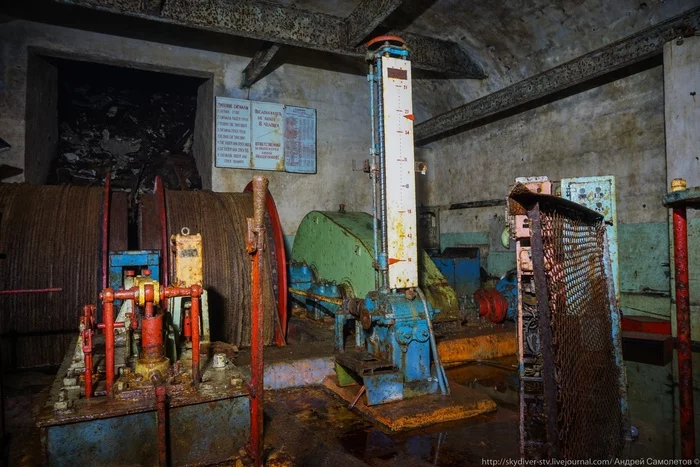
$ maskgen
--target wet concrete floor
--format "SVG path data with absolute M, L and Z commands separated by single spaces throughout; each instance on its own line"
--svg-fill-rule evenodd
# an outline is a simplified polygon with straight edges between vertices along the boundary
M 266 465 L 271 467 L 290 466 L 330 466 L 335 467 L 360 465 L 383 466 L 453 466 L 484 465 L 482 459 L 519 458 L 518 443 L 517 381 L 512 358 L 497 361 L 479 362 L 447 370 L 451 385 L 462 384 L 487 392 L 498 404 L 497 411 L 470 419 L 408 432 L 388 433 L 349 408 L 347 403 L 323 387 L 309 387 L 267 392 L 265 411 L 265 445 Z M 3 465 L 40 466 L 40 437 L 34 423 L 36 408 L 43 400 L 56 373 L 46 370 L 5 375 L 6 424 L 8 437 Z M 225 464 L 239 467 L 252 465 L 246 457 Z

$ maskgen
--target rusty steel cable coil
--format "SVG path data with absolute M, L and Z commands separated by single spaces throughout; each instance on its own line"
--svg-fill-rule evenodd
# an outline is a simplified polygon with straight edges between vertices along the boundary
M 250 346 L 250 319 L 251 299 L 250 258 L 246 250 L 247 218 L 252 216 L 252 193 L 218 193 L 207 191 L 190 192 L 165 190 L 168 236 L 180 232 L 183 227 L 188 227 L 191 233 L 201 233 L 203 242 L 204 287 L 208 292 L 210 323 L 213 340 L 220 340 L 239 346 Z M 263 282 L 264 308 L 264 341 L 266 345 L 273 344 L 277 315 L 274 281 L 273 253 L 274 243 L 268 230 L 264 260 L 265 273 Z
M 84 304 L 96 302 L 100 265 L 100 223 L 102 207 L 103 190 L 99 188 L 68 186 L 38 186 L 22 184 L 0 184 L 0 290 L 33 289 L 61 287 L 61 292 L 9 295 L 0 296 L 2 355 L 4 363 L 11 368 L 23 368 L 59 364 L 63 359 L 70 343 L 76 339 L 79 312 Z

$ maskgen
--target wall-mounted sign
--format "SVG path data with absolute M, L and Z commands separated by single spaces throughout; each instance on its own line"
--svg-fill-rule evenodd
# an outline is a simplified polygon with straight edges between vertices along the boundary
M 251 137 L 250 133 L 251 107 L 251 102 L 246 100 L 216 97 L 216 166 L 230 168 L 251 168 Z
M 290 106 L 285 106 L 285 169 L 288 172 L 299 173 L 316 173 L 316 113 L 315 109 Z
M 316 173 L 316 110 L 312 109 L 221 97 L 216 97 L 216 143 L 215 166 L 222 168 L 236 168 L 281 171 L 296 173 Z
M 260 170 L 273 170 L 284 171 L 284 105 L 258 102 L 252 102 L 252 148 L 253 168 Z

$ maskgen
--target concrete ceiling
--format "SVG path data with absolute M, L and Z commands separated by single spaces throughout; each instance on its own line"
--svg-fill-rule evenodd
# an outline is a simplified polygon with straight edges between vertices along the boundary
M 481 0 L 404 0 L 401 6 L 387 18 L 378 31 L 391 29 L 402 30 L 456 42 L 481 65 L 488 76 L 485 80 L 463 79 L 440 80 L 430 79 L 416 79 L 415 92 L 417 115 L 432 116 L 476 99 L 626 37 L 697 6 L 700 2 L 695 0 L 504 0 L 489 2 Z M 347 18 L 362 0 L 275 0 L 279 4 Z
M 375 31 L 372 35 L 391 30 L 403 31 L 455 42 L 481 67 L 489 77 L 483 80 L 462 78 L 456 79 L 437 79 L 431 76 L 416 76 L 415 95 L 418 107 L 416 114 L 419 119 L 428 118 L 503 88 L 670 18 L 698 5 L 700 0 L 503 0 L 489 2 L 481 0 L 405 0 Z M 348 18 L 363 0 L 268 0 L 267 3 L 275 3 L 301 10 Z M 236 4 L 247 0 L 228 0 Z M 338 54 L 338 64 L 344 58 Z
M 471 55 L 481 62 L 489 78 L 479 85 L 464 83 L 456 87 L 470 100 L 546 70 L 672 17 L 700 4 L 697 0 L 503 0 L 495 1 L 471 0 L 406 0 L 384 23 L 388 29 L 404 29 L 410 32 L 457 42 Z M 275 3 L 343 17 L 348 16 L 361 0 L 277 0 Z

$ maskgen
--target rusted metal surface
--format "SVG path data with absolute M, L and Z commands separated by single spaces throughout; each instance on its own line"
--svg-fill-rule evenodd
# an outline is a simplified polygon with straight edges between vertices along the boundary
M 369 406 L 362 397 L 356 402 L 355 409 L 367 417 L 392 431 L 403 431 L 436 424 L 469 418 L 496 410 L 496 403 L 484 394 L 461 385 L 453 385 L 453 390 L 450 396 L 446 397 L 440 394 L 433 394 L 420 397 L 407 399 L 389 404 Z M 338 385 L 338 380 L 334 375 L 324 380 L 323 385 L 338 395 L 346 401 L 351 404 L 359 393 L 360 385 L 354 385 L 342 387 Z
M 157 428 L 158 450 L 158 461 L 160 467 L 166 467 L 170 465 L 168 461 L 168 454 L 167 431 L 168 433 L 167 420 L 168 411 L 167 402 L 167 389 L 162 375 L 158 372 L 154 372 L 151 376 L 151 381 L 154 387 L 157 410 Z
M 477 124 L 480 120 L 510 111 L 542 98 L 591 80 L 598 77 L 662 54 L 664 44 L 669 41 L 688 34 L 693 34 L 700 29 L 700 7 L 696 7 L 682 14 L 582 56 L 481 98 L 415 125 L 415 144 L 424 144 L 456 131 L 469 125 Z M 411 44 L 411 38 L 404 35 L 407 42 Z
M 516 185 L 511 194 L 511 200 L 528 211 L 536 302 L 525 303 L 521 315 L 535 304 L 538 318 L 539 338 L 537 344 L 541 352 L 541 379 L 544 384 L 544 405 L 527 405 L 526 409 L 545 414 L 546 439 L 549 449 L 548 457 L 570 459 L 589 458 L 607 458 L 620 456 L 628 433 L 624 366 L 621 355 L 619 313 L 615 304 L 613 280 L 608 255 L 604 223 L 600 214 L 557 197 L 530 192 L 522 185 Z M 526 416 L 537 417 L 536 412 Z
M 288 303 L 289 295 L 287 292 L 288 274 L 285 242 L 280 220 L 276 205 L 272 195 L 268 192 L 266 198 L 266 223 L 269 240 L 267 243 L 272 265 L 273 286 L 277 299 L 277 304 L 278 326 L 276 326 L 275 338 L 275 342 L 278 346 L 282 346 L 286 345 L 286 341 L 288 321 Z M 252 192 L 252 182 L 250 182 L 243 191 L 247 192 Z
M 262 256 L 265 250 L 265 216 L 268 181 L 266 177 L 258 175 L 253 178 L 253 217 L 248 219 L 247 251 L 251 256 L 251 365 L 251 427 L 249 447 L 249 452 L 254 459 L 256 467 L 263 465 L 263 414 L 264 380 L 263 313 L 264 297 L 261 285 L 264 272 Z
M 212 340 L 220 340 L 242 347 L 250 346 L 250 259 L 246 251 L 246 219 L 252 215 L 252 195 L 248 193 L 214 193 L 206 191 L 188 192 L 166 190 L 168 233 L 178 233 L 184 227 L 189 227 L 191 234 L 202 234 L 202 252 L 208 256 L 203 266 L 203 288 L 208 291 Z M 274 314 L 277 310 L 271 270 L 273 265 L 268 250 L 262 255 L 265 271 L 262 284 L 265 301 L 264 310 L 264 341 L 266 345 L 273 343 L 274 327 Z M 267 238 L 268 244 L 274 240 Z
M 37 289 L 59 286 L 64 290 L 58 293 L 0 295 L 0 307 L 2 314 L 3 361 L 6 368 L 20 368 L 59 364 L 70 343 L 74 342 L 76 320 L 85 304 L 94 302 L 100 282 L 100 250 L 100 224 L 103 190 L 98 188 L 59 186 L 37 186 L 21 184 L 0 184 L 0 250 L 5 254 L 0 271 L 0 290 Z
M 451 335 L 438 338 L 437 347 L 442 361 L 447 367 L 470 361 L 492 359 L 516 354 L 517 350 L 515 328 L 511 325 L 507 325 L 501 328 L 486 327 L 482 329 L 474 329 L 468 328 Z
M 48 396 L 48 400 L 37 417 L 37 423 L 42 430 L 42 441 L 47 457 L 42 464 L 117 465 L 155 465 L 159 463 L 159 455 L 158 394 L 149 379 L 145 381 L 151 386 L 143 398 L 109 399 L 105 397 L 81 398 L 76 400 L 70 411 L 54 411 L 52 407 L 63 387 L 63 377 L 68 372 L 72 362 L 72 352 L 68 352 Z M 209 386 L 196 388 L 189 384 L 180 384 L 169 374 L 167 378 L 165 406 L 160 409 L 164 415 L 169 441 L 170 465 L 218 464 L 238 455 L 247 437 L 249 426 L 249 407 L 247 392 L 241 383 L 233 384 L 230 371 L 217 372 L 208 378 Z M 204 365 L 211 372 L 210 361 Z
M 363 0 L 358 4 L 350 15 L 345 21 L 346 44 L 350 47 L 355 47 L 371 34 L 386 18 L 400 6 L 403 0 Z
M 202 244 L 202 238 L 200 234 L 190 234 L 188 228 L 183 228 L 181 232 L 170 237 L 172 248 L 171 252 L 173 256 L 173 283 L 178 286 L 188 286 L 196 284 L 201 285 L 203 282 L 203 263 L 204 259 Z
M 547 444 L 546 419 L 544 415 L 544 394 L 542 368 L 542 355 L 540 347 L 539 320 L 534 282 L 530 222 L 527 216 L 527 209 L 510 196 L 507 201 L 509 221 L 516 243 L 516 256 L 518 297 L 517 342 L 519 369 L 519 432 L 520 457 L 530 459 L 539 459 L 547 456 Z M 522 180 L 525 185 L 514 187 L 516 193 L 529 190 L 534 192 L 551 194 L 551 183 L 544 178 L 530 178 Z
M 205 2 L 194 0 L 170 0 L 163 2 L 159 0 L 53 0 L 57 3 L 79 6 L 156 21 L 212 31 L 232 35 L 267 41 L 364 59 L 366 50 L 363 46 L 356 47 L 346 44 L 346 19 L 284 5 L 262 2 L 230 2 L 223 0 L 213 0 Z M 444 73 L 450 77 L 473 78 L 485 78 L 483 69 L 455 42 L 401 32 L 414 51 L 412 62 L 415 68 Z
M 83 314 L 80 321 L 80 330 L 81 338 L 80 343 L 84 356 L 84 365 L 85 367 L 84 376 L 85 398 L 91 398 L 93 391 L 93 337 L 96 327 L 95 312 L 97 308 L 93 305 L 86 305 L 83 309 Z
M 689 281 L 687 223 L 687 212 L 684 206 L 673 207 L 674 258 L 675 274 L 675 290 L 677 333 L 678 379 L 679 406 L 681 441 L 681 454 L 684 459 L 694 459 L 696 454 L 695 447 L 695 439 L 692 359 Z
M 542 221 L 538 203 L 529 213 L 532 244 L 532 254 L 535 290 L 537 299 L 539 322 L 539 338 L 543 363 L 543 379 L 545 402 L 546 424 L 547 436 L 549 447 L 549 456 L 556 459 L 560 457 L 561 452 L 559 434 L 557 425 L 559 408 L 556 402 L 557 392 L 555 369 L 550 307 L 548 293 L 548 285 L 545 273 L 544 258 L 544 251 L 542 235 Z
M 241 87 L 244 88 L 248 88 L 254 84 L 261 76 L 266 67 L 278 51 L 280 46 L 274 43 L 264 43 L 262 47 L 257 51 L 243 72 L 243 81 Z

